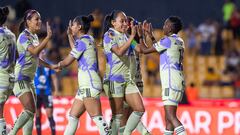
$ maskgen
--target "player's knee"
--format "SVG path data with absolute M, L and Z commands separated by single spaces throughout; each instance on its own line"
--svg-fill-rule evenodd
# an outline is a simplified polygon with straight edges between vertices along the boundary
M 170 114 L 166 114 L 166 117 L 167 121 L 172 122 L 177 119 L 175 115 Z
M 139 112 L 143 112 L 144 114 L 145 110 L 144 106 L 136 106 L 138 107 L 134 107 L 133 110 L 134 111 Z
M 24 113 L 25 111 L 30 117 L 34 117 L 35 110 L 34 112 L 29 110 L 25 109 Z
M 25 109 L 26 110 L 33 113 L 34 114 L 36 112 L 35 105 L 28 105 L 30 106 L 26 106 Z

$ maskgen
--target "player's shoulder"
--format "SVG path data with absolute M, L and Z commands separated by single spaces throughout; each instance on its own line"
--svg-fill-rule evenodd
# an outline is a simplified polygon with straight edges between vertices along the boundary
M 112 39 L 118 34 L 114 31 L 116 30 L 110 29 L 105 33 L 106 35 L 107 36 Z

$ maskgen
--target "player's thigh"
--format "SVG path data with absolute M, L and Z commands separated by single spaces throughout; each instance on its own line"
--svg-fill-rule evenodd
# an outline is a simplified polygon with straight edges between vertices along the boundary
M 75 98 L 75 99 L 71 107 L 70 114 L 69 112 L 70 116 L 75 116 L 73 117 L 79 118 L 85 111 L 86 110 L 84 105 L 83 101 L 80 100 Z
M 132 81 L 128 81 L 126 85 L 125 96 L 126 101 L 128 104 L 133 110 L 134 111 L 138 111 L 143 112 L 145 111 L 141 95 L 138 88 L 134 82 Z

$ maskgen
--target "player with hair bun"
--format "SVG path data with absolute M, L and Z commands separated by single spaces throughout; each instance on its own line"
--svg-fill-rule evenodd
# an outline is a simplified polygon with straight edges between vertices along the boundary
M 97 54 L 95 45 L 94 38 L 90 35 L 88 33 L 90 26 L 90 24 L 93 20 L 93 15 L 87 16 L 77 16 L 73 21 L 73 23 L 70 21 L 68 29 L 68 36 L 70 44 L 72 49 L 69 55 L 63 60 L 58 63 L 58 67 L 61 68 L 66 67 L 73 63 L 74 59 L 78 61 L 78 80 L 79 88 L 75 97 L 75 99 L 72 105 L 68 119 L 68 124 L 64 133 L 64 135 L 74 135 L 77 129 L 78 125 L 79 118 L 86 110 L 90 116 L 97 126 L 101 135 L 110 135 L 109 127 L 106 122 L 102 115 L 101 104 L 100 99 L 100 95 L 102 88 L 102 84 L 99 73 L 98 66 Z

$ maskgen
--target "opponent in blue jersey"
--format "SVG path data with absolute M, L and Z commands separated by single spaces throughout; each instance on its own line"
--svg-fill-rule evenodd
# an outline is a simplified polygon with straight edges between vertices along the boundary
M 3 115 L 3 111 L 4 105 L 9 96 L 12 92 L 14 81 L 13 75 L 14 73 L 14 69 L 16 57 L 16 38 L 14 34 L 7 28 L 3 26 L 3 25 L 7 19 L 8 13 L 9 15 L 9 11 L 8 7 L 0 7 L 0 135 L 6 135 L 6 123 Z
M 14 73 L 15 77 L 13 92 L 19 99 L 22 104 L 24 109 L 22 113 L 18 117 L 18 118 L 15 122 L 13 129 L 8 133 L 11 135 L 16 135 L 19 129 L 23 127 L 23 135 L 30 135 L 32 134 L 34 114 L 36 110 L 35 106 L 36 102 L 35 88 L 33 82 L 34 77 L 38 63 L 50 68 L 55 68 L 42 60 L 38 58 L 39 53 L 45 48 L 52 35 L 52 32 L 47 22 L 47 35 L 40 44 L 37 35 L 41 28 L 41 18 L 39 12 L 35 10 L 27 10 L 24 15 L 23 21 L 20 26 L 20 30 L 21 32 L 18 38 L 17 43 L 17 49 L 19 56 L 16 64 Z
M 52 135 L 55 135 L 55 122 L 53 116 L 53 101 L 52 92 L 54 89 L 55 93 L 59 93 L 58 82 L 57 76 L 54 70 L 51 69 L 43 66 L 41 65 L 39 65 L 36 72 L 34 80 L 35 88 L 36 88 L 37 102 L 36 121 L 35 121 L 37 132 L 38 135 L 41 135 L 41 110 L 42 104 L 46 110 L 46 112 L 50 125 Z M 43 50 L 40 54 L 39 56 L 41 59 L 50 63 L 47 59 L 47 55 L 45 50 Z
M 143 45 L 141 45 L 141 51 L 144 53 L 158 52 L 160 55 L 160 75 L 162 86 L 162 98 L 164 105 L 166 124 L 166 129 L 164 133 L 166 135 L 173 134 L 174 129 L 177 135 L 185 135 L 186 132 L 183 126 L 176 116 L 176 113 L 178 104 L 182 99 L 185 88 L 185 82 L 183 72 L 183 61 L 184 43 L 182 39 L 177 34 L 182 28 L 182 22 L 180 18 L 175 16 L 170 16 L 165 22 L 163 27 L 163 31 L 165 35 L 159 42 L 155 42 L 152 47 L 147 48 Z M 144 28 L 146 32 L 151 39 L 155 40 L 152 34 L 150 27 L 146 28 L 146 26 L 149 24 L 145 23 Z

